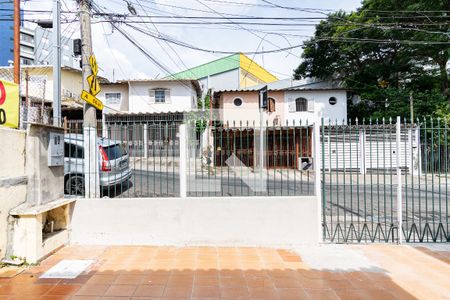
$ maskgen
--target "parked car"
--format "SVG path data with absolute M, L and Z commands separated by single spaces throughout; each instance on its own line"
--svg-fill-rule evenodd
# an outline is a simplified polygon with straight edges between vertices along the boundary
M 99 170 L 99 182 L 100 188 L 105 188 L 120 184 L 130 179 L 133 174 L 129 166 L 129 155 L 120 142 L 105 138 L 98 138 L 97 142 L 99 150 L 98 164 Z M 64 174 L 65 172 L 65 189 L 66 193 L 74 195 L 84 195 L 85 188 L 84 175 L 84 147 L 82 134 L 67 134 L 64 139 L 65 143 Z

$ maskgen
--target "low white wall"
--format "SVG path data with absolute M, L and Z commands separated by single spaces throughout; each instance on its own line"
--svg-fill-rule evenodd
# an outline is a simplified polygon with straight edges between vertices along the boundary
M 27 189 L 27 180 L 25 170 L 25 147 L 26 135 L 25 131 L 6 128 L 1 127 L 0 130 L 0 260 L 6 255 L 7 247 L 12 247 L 12 219 L 9 215 L 9 210 L 26 201 Z
M 261 197 L 233 198 L 154 198 L 130 199 L 97 199 L 77 200 L 72 210 L 71 240 L 72 244 L 131 245 L 175 245 L 248 246 L 288 247 L 300 245 L 319 243 L 320 229 L 320 218 L 318 210 L 318 199 L 314 197 Z

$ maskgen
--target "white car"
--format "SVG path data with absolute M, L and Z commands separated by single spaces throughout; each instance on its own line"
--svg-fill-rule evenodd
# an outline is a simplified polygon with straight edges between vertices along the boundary
M 98 160 L 99 174 L 99 184 L 101 188 L 117 185 L 127 181 L 131 178 L 132 172 L 129 166 L 129 155 L 119 141 L 103 138 L 98 138 L 99 156 Z M 65 172 L 65 193 L 73 195 L 84 195 L 85 188 L 84 179 L 84 155 L 83 134 L 67 134 L 64 139 L 65 143 L 64 174 Z

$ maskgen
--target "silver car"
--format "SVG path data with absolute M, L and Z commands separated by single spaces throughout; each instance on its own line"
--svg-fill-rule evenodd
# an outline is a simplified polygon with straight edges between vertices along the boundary
M 131 178 L 132 172 L 129 166 L 129 155 L 119 141 L 103 138 L 98 138 L 97 142 L 99 149 L 98 168 L 99 166 L 99 183 L 101 188 L 111 187 L 127 181 Z M 65 159 L 64 157 L 65 189 L 66 193 L 74 195 L 84 195 L 84 147 L 82 134 L 67 134 L 65 137 Z

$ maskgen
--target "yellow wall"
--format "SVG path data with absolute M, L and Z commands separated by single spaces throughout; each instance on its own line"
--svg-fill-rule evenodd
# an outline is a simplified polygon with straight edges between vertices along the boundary
M 242 88 L 257 85 L 259 84 L 273 82 L 279 79 L 273 75 L 266 70 L 255 62 L 243 54 L 240 54 L 240 66 L 241 70 L 240 79 L 240 87 Z

